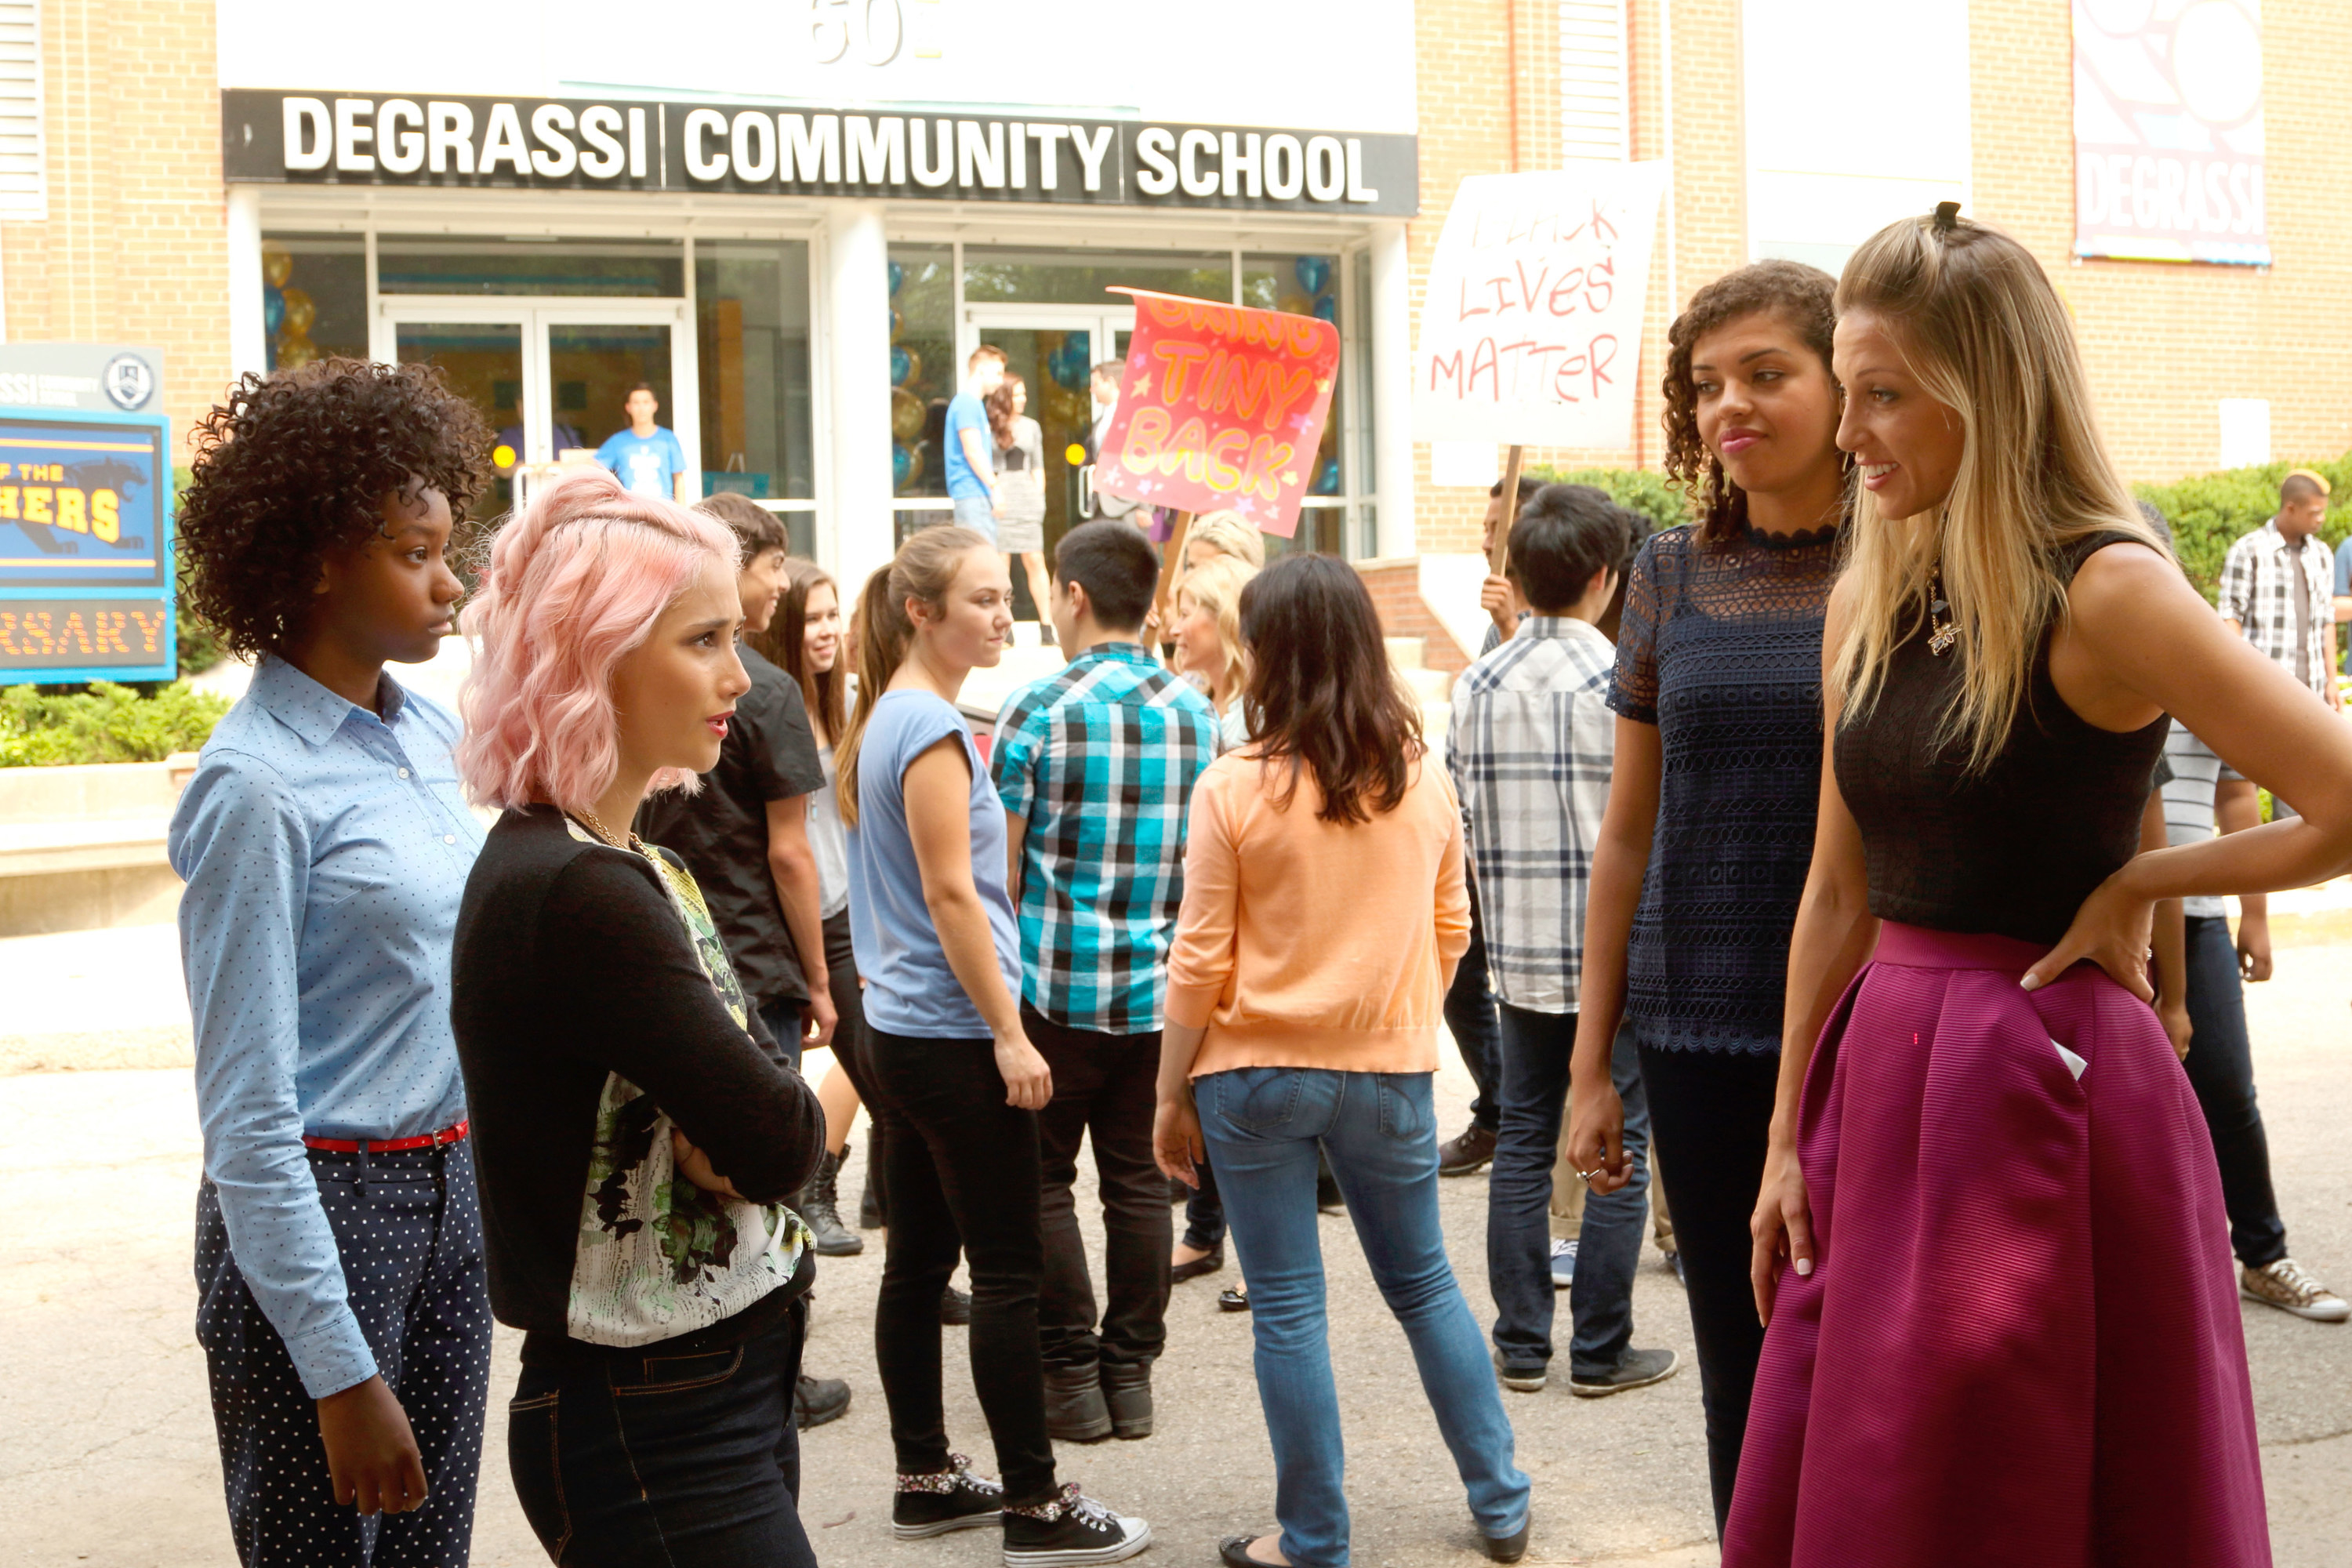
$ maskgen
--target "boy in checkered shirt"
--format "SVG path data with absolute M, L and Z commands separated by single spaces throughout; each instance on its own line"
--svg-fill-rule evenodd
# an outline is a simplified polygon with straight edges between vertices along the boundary
M 1150 1367 L 1162 1347 L 1172 1234 L 1166 1189 L 1151 1148 L 1167 954 L 1181 898 L 1181 850 L 1192 788 L 1217 751 L 1217 719 L 1205 697 L 1159 665 L 1140 643 L 1160 564 L 1145 535 L 1127 521 L 1098 521 L 1070 531 L 1056 551 L 1051 615 L 1059 646 L 1074 655 L 1067 668 L 1015 693 L 998 719 L 991 770 L 1009 817 L 1010 884 L 1022 931 L 1024 1030 L 1052 1068 L 1054 1097 L 1039 1116 L 1045 1266 L 1038 1308 L 1051 1435 L 1067 1440 L 1147 1436 L 1152 1426 Z M 1071 1191 L 1079 1143 L 1091 1131 L 1106 1229 L 1107 1300 L 1099 1328 Z

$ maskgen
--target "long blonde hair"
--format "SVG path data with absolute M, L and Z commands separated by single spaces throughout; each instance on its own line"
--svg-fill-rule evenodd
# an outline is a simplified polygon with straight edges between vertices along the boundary
M 1884 516 L 1870 491 L 1860 491 L 1845 575 L 1852 609 L 1831 659 L 1829 683 L 1851 722 L 1871 710 L 1895 648 L 1920 622 L 1938 568 L 1957 635 L 1960 687 L 1944 721 L 1943 742 L 1964 745 L 1971 772 L 1988 765 L 2008 742 L 2043 636 L 2066 612 L 2065 546 L 2095 531 L 2120 531 L 2169 556 L 2170 551 L 2145 521 L 2102 442 L 2076 342 L 2063 303 L 2031 253 L 2002 232 L 1958 219 L 1948 206 L 1936 216 L 1901 220 L 1879 231 L 1852 256 L 1836 291 L 1839 314 L 1865 309 L 1883 316 L 1924 391 L 1959 418 L 1965 440 L 1950 495 L 1936 512 L 1906 520 Z
M 1222 555 L 1184 576 L 1175 592 L 1180 619 L 1186 598 L 1215 619 L 1220 647 L 1226 662 L 1232 687 L 1236 692 L 1247 689 L 1250 660 L 1240 633 L 1240 602 L 1243 589 L 1258 573 L 1243 559 Z
M 1255 571 L 1265 568 L 1266 557 L 1263 532 L 1235 511 L 1222 510 L 1201 514 L 1190 523 L 1184 545 L 1187 555 L 1194 544 L 1206 543 L 1223 556 L 1238 560 Z
M 905 606 L 911 598 L 937 609 L 944 604 L 968 552 L 991 546 L 976 531 L 941 524 L 919 531 L 903 543 L 890 565 L 870 574 L 859 596 L 857 653 L 858 700 L 835 742 L 836 795 L 845 826 L 855 826 L 858 817 L 858 761 L 866 723 L 911 647 L 915 628 Z

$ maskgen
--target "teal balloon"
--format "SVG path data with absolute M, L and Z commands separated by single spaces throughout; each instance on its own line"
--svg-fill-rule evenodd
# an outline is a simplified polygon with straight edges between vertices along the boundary
M 265 286 L 265 327 L 268 334 L 274 339 L 282 325 L 286 311 L 283 291 L 276 286 Z
M 1328 293 L 1315 300 L 1312 310 L 1313 316 L 1326 321 L 1336 323 L 1339 309 L 1336 300 Z
M 890 351 L 890 379 L 893 385 L 903 385 L 911 375 L 914 363 L 910 352 L 903 346 L 894 344 Z
M 1332 277 L 1329 258 L 1320 256 L 1302 256 L 1296 258 L 1294 271 L 1301 288 L 1311 296 L 1323 294 Z
M 905 274 L 902 265 L 894 260 L 887 263 L 887 270 L 888 291 L 894 297 L 903 284 Z
M 1335 458 L 1325 459 L 1317 471 L 1310 493 L 1318 496 L 1330 496 L 1339 494 L 1340 486 L 1340 471 L 1339 460 Z
M 892 460 L 894 489 L 903 488 L 908 481 L 915 470 L 915 454 L 909 447 L 899 443 L 894 446 L 892 451 Z

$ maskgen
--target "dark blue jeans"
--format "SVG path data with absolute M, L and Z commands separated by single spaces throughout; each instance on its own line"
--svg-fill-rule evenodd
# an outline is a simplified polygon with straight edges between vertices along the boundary
M 1494 1131 L 1499 1121 L 1500 1047 L 1496 1001 L 1492 992 L 1487 955 L 1475 887 L 1465 874 L 1465 887 L 1470 901 L 1470 940 L 1442 1006 L 1442 1016 L 1476 1089 L 1471 1107 L 1474 1123 Z
M 793 1302 L 776 1323 L 733 1349 L 687 1356 L 665 1355 L 658 1341 L 632 1353 L 592 1356 L 563 1367 L 525 1364 L 509 1408 L 509 1458 L 519 1502 L 551 1561 L 566 1568 L 813 1568 L 816 1562 L 798 1517 L 799 1454 L 792 1411 L 807 1315 L 804 1299 Z
M 1349 1531 L 1339 1402 L 1328 1352 L 1326 1287 L 1316 1204 L 1318 1139 L 1328 1156 L 1368 1263 L 1392 1314 L 1403 1328 L 1439 1431 L 1454 1462 L 1479 1531 L 1492 1539 L 1514 1535 L 1527 1521 L 1531 1485 L 1514 1462 L 1514 1438 L 1482 1341 L 1448 1260 L 1439 1220 L 1432 1076 L 1257 1067 L 1205 1074 L 1193 1084 L 1196 1105 L 1250 1280 L 1256 1379 L 1276 1468 L 1276 1513 L 1285 1554 L 1296 1564 L 1339 1568 L 1349 1562 Z
M 2287 1255 L 2286 1237 L 2273 1189 L 2265 1131 L 2256 1100 L 2239 963 L 2228 920 L 2221 917 L 2189 917 L 2186 921 L 2186 1001 L 2192 1029 L 2190 1049 L 2183 1064 L 2206 1120 L 2218 1161 L 2234 1253 L 2247 1268 L 2262 1268 Z
M 336 1504 L 313 1397 L 303 1386 L 281 1337 L 257 1304 L 230 1250 L 216 1191 L 208 1180 L 200 1186 L 196 1220 L 197 1337 L 205 1352 L 229 1517 L 240 1562 L 352 1567 L 465 1568 L 469 1552 L 491 1341 L 491 1322 L 470 1142 L 368 1154 L 309 1151 L 320 1205 L 335 1235 L 348 1300 L 387 1385 L 400 1401 L 419 1446 L 430 1496 L 418 1510 L 362 1519 L 352 1506 Z
M 1549 1270 L 1549 1209 L 1578 1016 L 1528 1012 L 1506 1004 L 1500 1007 L 1501 1074 L 1498 1140 L 1490 1173 L 1487 1242 L 1490 1290 L 1497 1306 L 1493 1342 L 1507 1370 L 1531 1372 L 1547 1367 L 1553 1354 L 1554 1288 Z M 1633 1166 L 1633 1180 L 1616 1194 L 1587 1196 L 1570 1296 L 1573 1328 L 1570 1349 L 1572 1375 L 1597 1377 L 1614 1368 L 1631 1342 L 1631 1294 L 1644 1235 L 1647 1212 L 1649 1116 L 1634 1037 L 1630 1025 L 1620 1027 L 1612 1047 L 1612 1074 L 1624 1108 L 1623 1149 Z

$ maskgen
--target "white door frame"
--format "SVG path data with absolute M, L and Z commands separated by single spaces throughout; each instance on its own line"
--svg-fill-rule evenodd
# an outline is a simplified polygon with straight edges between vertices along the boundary
M 524 447 L 521 463 L 551 463 L 556 455 L 548 448 L 553 421 L 548 330 L 558 325 L 621 325 L 666 326 L 671 330 L 671 406 L 664 411 L 688 458 L 689 488 L 699 494 L 699 387 L 697 336 L 691 305 L 687 300 L 594 297 L 381 295 L 371 322 L 370 357 L 390 363 L 397 358 L 397 328 L 404 323 L 495 324 L 520 328 Z

